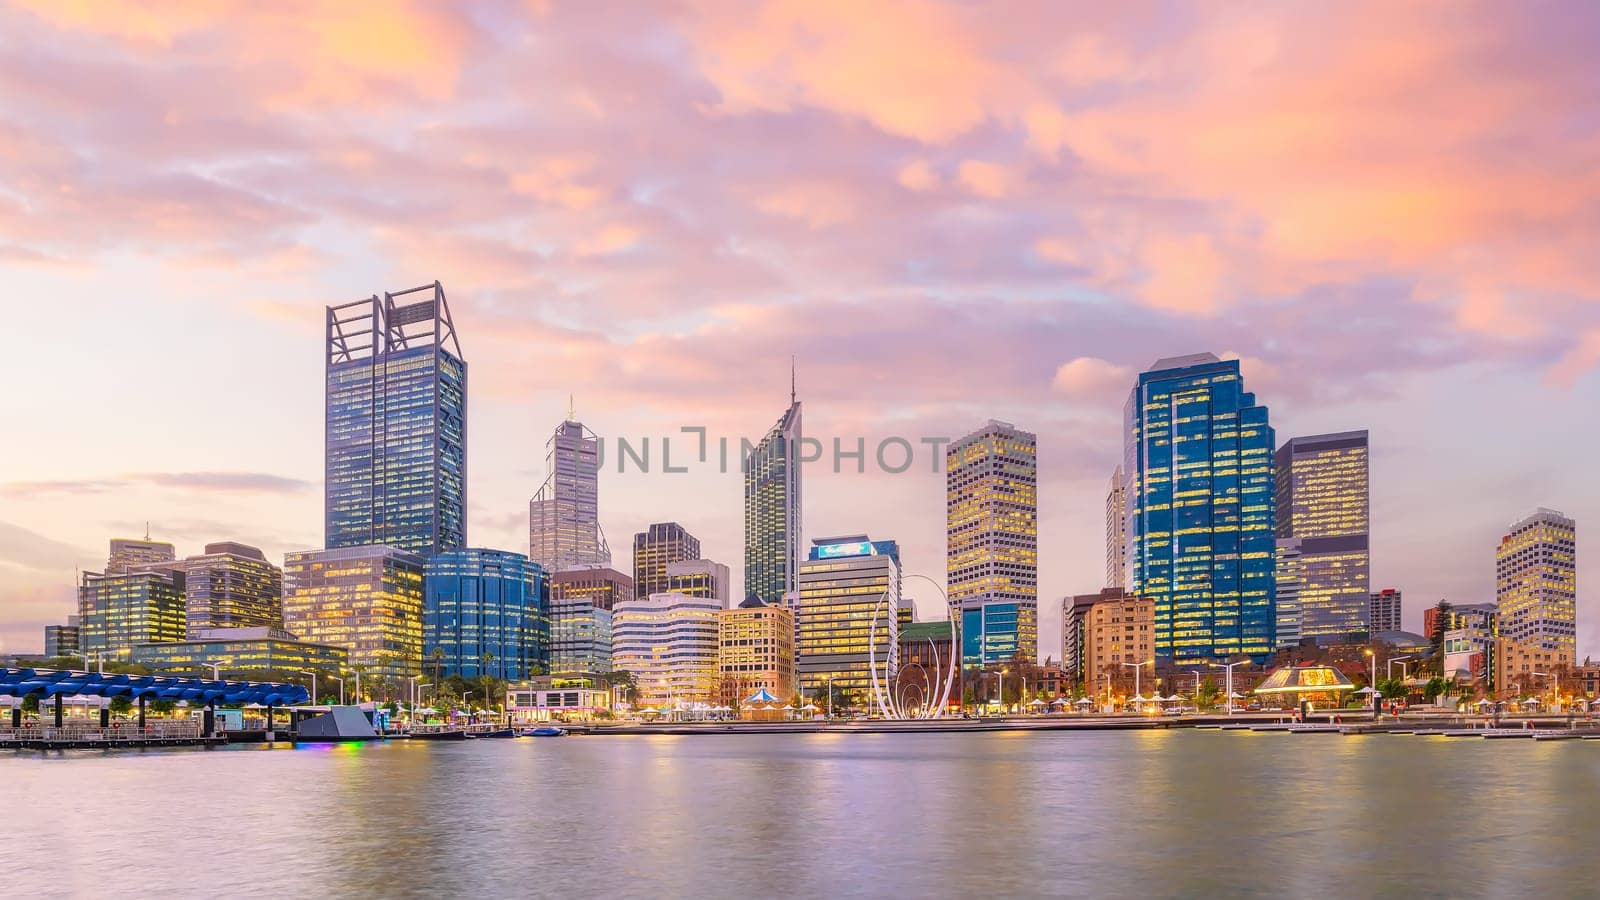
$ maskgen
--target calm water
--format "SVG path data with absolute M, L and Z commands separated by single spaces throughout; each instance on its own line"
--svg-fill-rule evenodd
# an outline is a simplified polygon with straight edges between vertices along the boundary
M 0 808 L 8 837 L 0 896 L 568 896 L 644 897 L 1043 896 L 1593 896 L 1600 888 L 1600 742 L 1483 741 L 1409 737 L 1215 733 L 1183 730 L 1165 733 L 589 737 L 302 748 L 0 755 Z

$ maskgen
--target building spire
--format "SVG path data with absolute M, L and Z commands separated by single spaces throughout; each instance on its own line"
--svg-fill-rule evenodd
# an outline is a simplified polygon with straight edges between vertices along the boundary
M 567 421 L 575 421 L 575 400 L 573 394 L 569 394 L 569 404 L 567 416 Z
M 791 406 L 794 405 L 797 399 L 795 368 L 795 356 L 791 354 Z

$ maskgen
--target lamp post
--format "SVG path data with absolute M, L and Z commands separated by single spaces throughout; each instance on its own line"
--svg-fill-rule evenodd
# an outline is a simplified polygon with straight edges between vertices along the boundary
M 1394 657 L 1386 661 L 1386 675 L 1392 679 L 1392 666 L 1398 663 L 1402 665 L 1402 679 L 1406 678 L 1408 673 L 1406 661 L 1414 657 L 1409 656 Z
M 1379 695 L 1376 686 L 1377 661 L 1375 653 L 1370 647 L 1363 652 L 1371 659 L 1371 673 L 1368 687 L 1372 692 L 1372 721 L 1377 721 L 1379 717 Z
M 829 673 L 826 678 L 827 692 L 827 717 L 830 721 L 833 716 L 832 712 L 833 694 L 832 686 L 833 674 Z
M 78 653 L 64 654 L 73 658 L 79 658 L 83 660 L 85 665 L 85 671 L 87 671 L 89 666 L 90 658 L 88 654 Z M 97 674 L 104 675 L 103 666 L 103 656 L 97 652 L 94 657 L 96 665 Z
M 1120 663 L 1124 667 L 1132 667 L 1135 671 L 1135 688 L 1136 686 L 1135 699 L 1136 704 L 1142 698 L 1142 691 L 1140 686 L 1141 682 L 1140 678 L 1143 666 L 1153 663 L 1153 660 L 1146 660 L 1136 663 Z
M 1004 682 L 1004 678 L 1009 669 L 1003 666 L 999 673 L 997 697 L 1000 707 L 1001 715 L 1004 716 L 1005 710 L 1003 692 Z
M 1112 675 L 1108 672 L 1102 672 L 1102 676 L 1106 682 L 1106 706 L 1110 707 L 1112 702 L 1111 683 Z
M 1195 669 L 1191 672 L 1195 676 L 1194 702 L 1196 714 L 1199 712 L 1199 703 L 1198 698 L 1201 686 L 1202 674 L 1200 669 Z
M 1553 679 L 1552 673 L 1536 672 L 1531 672 L 1532 675 L 1542 677 L 1550 677 Z
M 413 723 L 415 720 L 416 700 L 418 691 L 417 682 L 422 676 L 419 675 L 407 676 L 408 686 L 408 692 L 409 718 Z
M 1231 716 L 1234 712 L 1233 669 L 1239 665 L 1245 664 L 1249 660 L 1245 660 L 1226 664 L 1208 663 L 1211 667 L 1226 669 L 1227 714 Z
M 345 698 L 344 679 L 339 677 L 330 675 L 329 678 L 338 682 L 339 682 L 339 705 L 345 705 Z
M 307 670 L 301 670 L 296 674 L 308 675 L 311 679 L 311 694 L 308 702 L 313 705 L 318 702 L 317 693 L 317 675 L 315 671 Z
M 220 676 L 220 665 L 216 663 L 197 663 L 197 665 L 203 668 L 208 666 L 212 671 L 212 677 L 214 681 L 221 681 Z

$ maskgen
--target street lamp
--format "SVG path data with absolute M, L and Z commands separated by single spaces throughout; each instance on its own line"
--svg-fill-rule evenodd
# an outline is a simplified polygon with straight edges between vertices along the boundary
M 1234 712 L 1233 669 L 1239 665 L 1246 664 L 1249 660 L 1244 660 L 1227 664 L 1221 664 L 1213 662 L 1208 663 L 1209 667 L 1222 668 L 1226 670 L 1227 714 L 1231 716 Z
M 1112 677 L 1109 672 L 1102 672 L 1102 676 L 1106 681 L 1106 706 L 1109 708 L 1112 702 L 1112 694 L 1111 681 Z
M 309 670 L 301 670 L 296 673 L 310 676 L 312 685 L 310 698 L 308 702 L 313 705 L 318 704 L 317 691 L 317 672 Z
M 84 661 L 86 672 L 89 666 L 90 658 L 88 654 L 78 653 L 62 654 L 74 658 L 78 658 Z M 96 665 L 97 674 L 103 675 L 103 656 L 97 652 L 94 657 Z
M 1402 665 L 1402 679 L 1406 678 L 1408 674 L 1406 661 L 1412 659 L 1411 655 L 1391 658 L 1386 662 L 1386 673 L 1388 677 L 1392 679 L 1392 668 L 1394 664 L 1398 663 Z
M 220 665 L 216 663 L 197 663 L 198 666 L 211 668 L 214 681 L 221 681 L 220 676 Z
M 833 674 L 829 673 L 826 678 L 827 692 L 827 717 L 830 721 L 833 716 L 832 712 L 833 692 L 832 688 Z
M 1201 685 L 1202 675 L 1200 669 L 1195 669 L 1191 672 L 1195 677 L 1194 703 L 1196 712 L 1199 713 L 1199 703 L 1198 699 Z
M 408 699 L 410 707 L 410 719 L 414 722 L 417 703 L 418 690 L 417 683 L 421 675 L 407 676 L 408 685 Z
M 1009 670 L 1004 666 L 1000 669 L 998 683 L 998 700 L 1002 717 L 1005 713 L 1005 709 L 1003 693 L 1004 679 Z
M 1536 672 L 1531 672 L 1532 675 L 1542 677 L 1549 677 L 1553 678 L 1552 673 Z M 1559 707 L 1559 704 L 1556 705 Z M 1559 709 L 1556 710 L 1559 711 Z
M 1132 667 L 1135 671 L 1136 690 L 1135 695 L 1135 701 L 1136 703 L 1142 700 L 1142 691 L 1140 685 L 1140 678 L 1143 666 L 1153 663 L 1153 660 L 1147 660 L 1136 663 L 1130 663 L 1124 662 L 1120 664 L 1124 667 Z
M 344 679 L 339 677 L 330 675 L 329 678 L 338 682 L 340 686 L 339 691 L 339 705 L 345 705 L 345 696 Z

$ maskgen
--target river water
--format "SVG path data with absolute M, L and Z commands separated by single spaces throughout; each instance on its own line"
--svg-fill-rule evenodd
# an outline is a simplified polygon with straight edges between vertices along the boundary
M 1600 884 L 1600 742 L 1179 731 L 993 734 L 627 736 L 258 748 L 0 755 L 0 819 L 9 838 L 0 895 L 22 897 L 333 897 L 337 896 L 804 897 L 1595 896 Z

